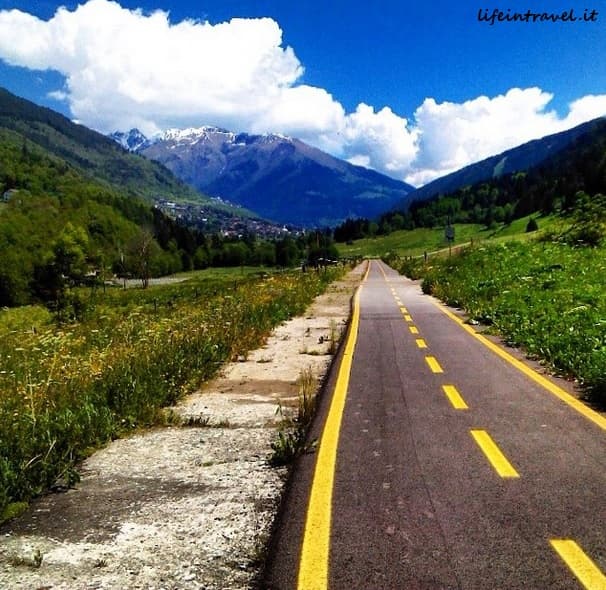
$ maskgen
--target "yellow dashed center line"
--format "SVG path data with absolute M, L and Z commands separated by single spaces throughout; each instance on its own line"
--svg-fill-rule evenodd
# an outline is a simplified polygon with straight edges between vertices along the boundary
M 442 387 L 444 392 L 448 398 L 454 409 L 460 410 L 464 410 L 468 409 L 468 406 L 455 386 L 451 385 L 443 385 Z
M 503 478 L 518 478 L 519 474 L 509 462 L 493 440 L 487 432 L 483 430 L 472 430 L 470 433 L 497 473 Z
M 413 321 L 411 316 L 408 314 L 404 314 L 404 318 L 406 322 L 411 322 Z
M 416 339 L 416 343 L 419 349 L 424 349 L 428 348 L 427 344 L 424 339 Z
M 418 335 L 419 333 L 419 331 L 417 327 L 415 326 L 410 326 L 409 329 L 412 335 L 413 334 Z
M 575 541 L 562 539 L 562 540 L 552 539 L 550 543 L 554 549 L 582 584 L 588 590 L 606 590 L 606 577 L 595 564 L 583 551 Z
M 404 314 L 407 314 L 408 312 L 407 308 L 401 305 L 400 307 L 400 311 Z
M 444 372 L 440 365 L 434 356 L 426 356 L 425 359 L 429 367 L 433 373 L 442 373 Z

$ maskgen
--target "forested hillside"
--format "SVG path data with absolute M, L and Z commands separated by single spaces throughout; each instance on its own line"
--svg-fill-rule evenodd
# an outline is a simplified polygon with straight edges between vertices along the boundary
M 105 182 L 110 186 L 118 188 L 126 194 L 149 198 L 162 197 L 206 201 L 210 200 L 178 180 L 163 166 L 127 152 L 110 139 L 83 126 L 75 124 L 60 114 L 15 96 L 0 87 L 0 128 L 14 131 L 31 143 L 38 145 L 47 151 L 65 161 L 85 175 Z
M 41 300 L 57 308 L 66 307 L 68 313 L 77 313 L 78 302 L 67 296 L 70 287 L 83 284 L 97 285 L 114 274 L 146 280 L 150 277 L 211 266 L 268 265 L 293 266 L 306 257 L 311 263 L 320 258 L 335 258 L 337 254 L 328 234 L 320 232 L 294 238 L 287 235 L 275 241 L 260 240 L 250 234 L 242 239 L 221 237 L 218 233 L 205 234 L 181 225 L 141 199 L 123 194 L 105 183 L 86 177 L 66 161 L 54 156 L 13 131 L 0 129 L 0 306 L 15 306 Z
M 415 227 L 430 227 L 443 224 L 449 215 L 452 222 L 468 223 L 482 223 L 488 226 L 494 222 L 508 222 L 535 212 L 546 213 L 573 210 L 581 192 L 591 196 L 606 192 L 606 120 L 600 119 L 592 124 L 589 130 L 569 143 L 566 148 L 544 161 L 541 165 L 522 171 L 516 172 L 466 187 L 426 202 L 413 203 L 407 212 L 400 212 L 404 217 L 404 224 Z M 392 218 L 393 214 L 385 216 L 386 221 Z
M 466 186 L 448 194 L 442 194 L 429 200 L 413 202 L 407 210 L 388 212 L 374 223 L 368 220 L 350 220 L 336 230 L 335 237 L 340 242 L 378 233 L 388 234 L 393 230 L 443 226 L 447 223 L 469 223 L 482 224 L 488 227 L 501 223 L 507 223 L 534 213 L 543 214 L 558 212 L 567 214 L 597 194 L 606 193 L 606 119 L 600 119 L 586 125 L 587 131 L 569 142 L 565 148 L 543 161 L 540 165 L 494 178 L 490 180 Z
M 95 274 L 108 275 L 122 265 L 122 270 L 136 276 L 141 274 L 137 266 L 145 261 L 150 265 L 146 273 L 154 275 L 181 268 L 181 254 L 176 241 L 173 248 L 162 249 L 153 237 L 154 227 L 162 223 L 161 216 L 142 200 L 123 196 L 109 186 L 85 177 L 64 160 L 52 157 L 14 132 L 0 128 L 0 305 L 24 304 L 34 299 L 55 300 L 65 284 L 78 283 Z

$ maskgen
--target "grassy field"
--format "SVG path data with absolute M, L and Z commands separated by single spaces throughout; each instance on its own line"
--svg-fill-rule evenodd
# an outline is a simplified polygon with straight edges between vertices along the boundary
M 418 228 L 414 230 L 402 230 L 394 232 L 386 236 L 357 240 L 351 245 L 337 244 L 340 255 L 344 257 L 362 256 L 375 257 L 385 257 L 390 254 L 402 257 L 407 256 L 421 256 L 425 252 L 431 253 L 449 248 L 444 233 L 444 227 L 439 228 Z M 452 246 L 457 246 L 469 243 L 473 240 L 475 244 L 486 240 L 508 240 L 513 238 L 528 239 L 525 230 L 529 217 L 525 217 L 514 221 L 508 225 L 500 225 L 493 229 L 487 229 L 484 225 L 472 224 L 455 224 L 455 239 Z M 555 222 L 555 217 L 543 217 L 538 219 L 540 230 L 549 229 Z
M 459 256 L 433 258 L 426 265 L 420 259 L 400 261 L 398 271 L 414 278 L 423 278 L 423 290 L 453 306 L 464 308 L 471 318 L 490 326 L 511 344 L 523 347 L 531 357 L 542 360 L 558 373 L 577 380 L 582 386 L 586 397 L 596 403 L 606 407 L 606 247 L 579 247 L 547 241 L 510 241 L 497 243 L 485 242 L 475 247 L 467 249 Z
M 56 318 L 43 308 L 31 307 L 0 311 L 0 520 L 11 516 L 32 497 L 42 492 L 61 477 L 69 484 L 78 479 L 74 465 L 92 450 L 129 429 L 160 422 L 166 418 L 159 408 L 169 405 L 216 373 L 221 364 L 258 346 L 275 325 L 300 312 L 342 272 L 343 268 L 334 268 L 322 273 L 296 271 L 268 273 L 259 269 L 202 272 L 193 274 L 186 282 L 144 289 L 79 290 L 81 321 L 57 324 Z

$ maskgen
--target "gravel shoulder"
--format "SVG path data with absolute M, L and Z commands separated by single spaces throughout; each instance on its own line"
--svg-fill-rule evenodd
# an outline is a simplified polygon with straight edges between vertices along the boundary
M 93 589 L 212 589 L 231 590 L 251 588 L 259 570 L 268 537 L 285 484 L 287 469 L 268 466 L 272 443 L 282 418 L 277 407 L 287 414 L 298 398 L 297 378 L 304 371 L 311 370 L 318 387 L 332 360 L 329 350 L 331 331 L 342 335 L 349 316 L 350 299 L 364 272 L 362 264 L 316 299 L 304 314 L 276 328 L 263 347 L 236 362 L 225 366 L 220 376 L 172 409 L 190 425 L 152 429 L 112 443 L 83 462 L 78 488 L 62 493 L 51 493 L 35 501 L 24 515 L 0 528 L 0 589 L 76 590 Z

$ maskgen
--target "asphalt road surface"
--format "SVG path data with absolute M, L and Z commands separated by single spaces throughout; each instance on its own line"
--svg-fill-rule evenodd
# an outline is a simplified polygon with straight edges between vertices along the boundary
M 548 590 L 606 590 L 606 420 L 515 359 L 422 293 L 418 286 L 378 261 L 373 261 L 357 298 L 347 343 L 331 375 L 311 435 L 321 440 L 317 452 L 303 456 L 297 463 L 275 533 L 263 588 L 277 590 L 378 590 L 383 589 Z

